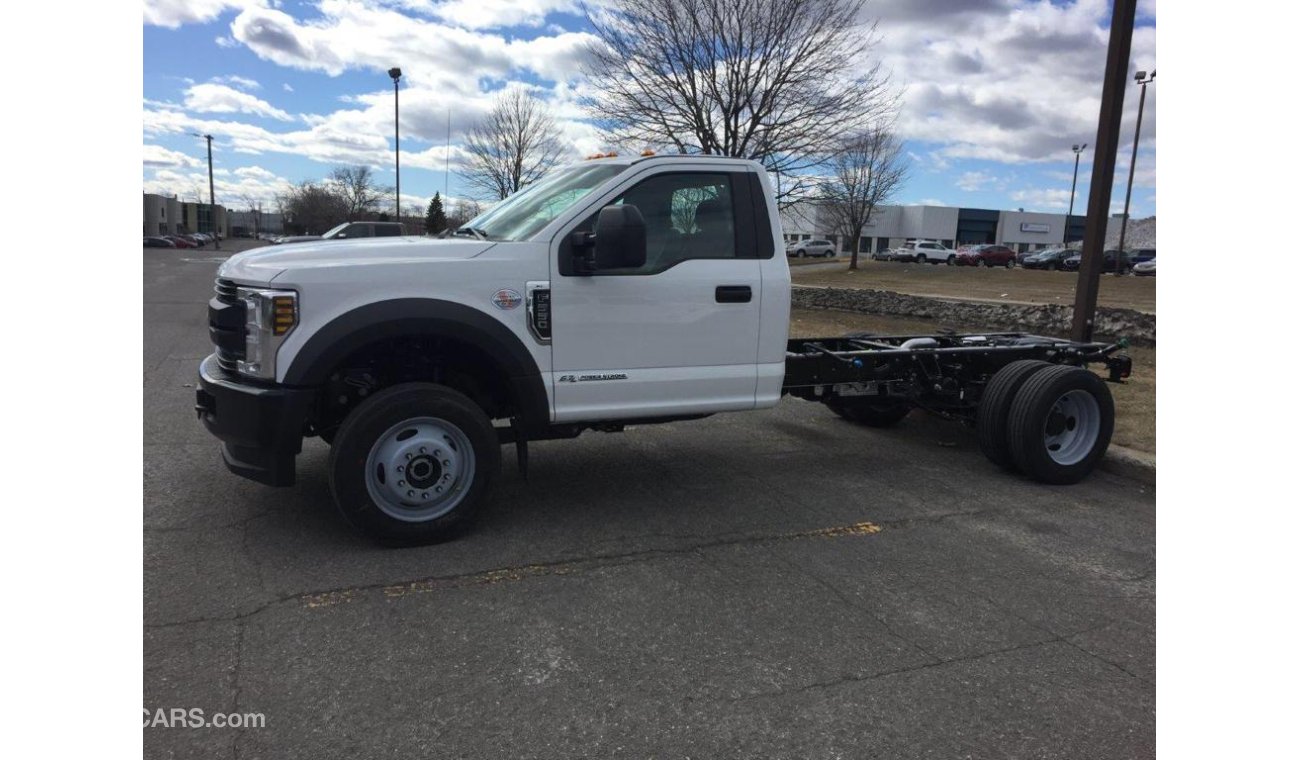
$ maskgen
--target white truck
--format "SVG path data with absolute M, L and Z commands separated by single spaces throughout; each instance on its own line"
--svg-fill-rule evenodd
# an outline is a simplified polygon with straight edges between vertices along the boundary
M 291 486 L 304 437 L 318 436 L 330 444 L 330 483 L 337 506 L 348 522 L 385 543 L 426 543 L 451 536 L 487 498 L 500 466 L 500 446 L 514 444 L 525 468 L 528 441 L 574 437 L 586 430 L 616 432 L 631 424 L 667 422 L 772 407 L 786 394 L 823 403 L 846 419 L 872 426 L 893 425 L 917 406 L 976 424 L 984 452 L 996 463 L 1041 481 L 1064 484 L 1085 478 L 1105 451 L 1113 428 L 1113 402 L 1103 381 L 1083 365 L 1100 361 L 1119 382 L 1132 366 L 1119 347 L 1018 334 L 788 338 L 791 285 L 772 188 L 761 164 L 702 156 L 601 157 L 557 170 L 442 239 L 402 237 L 270 247 L 233 256 L 220 266 L 207 321 L 215 351 L 200 364 L 196 408 L 201 421 L 219 440 L 229 470 L 267 485 Z

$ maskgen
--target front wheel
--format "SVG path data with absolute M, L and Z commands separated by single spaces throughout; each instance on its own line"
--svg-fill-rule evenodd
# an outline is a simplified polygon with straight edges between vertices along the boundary
M 915 258 L 915 262 L 919 264 L 927 264 L 927 259 L 924 254 L 918 254 Z
M 950 255 L 947 257 L 946 264 L 949 266 L 955 266 L 956 262 L 956 258 L 955 255 Z
M 1005 267 L 1008 269 L 1012 269 L 1014 267 L 1015 263 L 1013 259 L 1008 259 L 1005 263 Z
M 471 399 L 448 387 L 427 383 L 408 383 L 388 388 L 370 397 L 346 419 L 335 435 L 330 460 L 330 482 L 337 508 L 348 522 L 382 543 L 402 545 L 428 544 L 446 539 L 469 521 L 489 492 L 500 467 L 500 443 L 489 419 Z

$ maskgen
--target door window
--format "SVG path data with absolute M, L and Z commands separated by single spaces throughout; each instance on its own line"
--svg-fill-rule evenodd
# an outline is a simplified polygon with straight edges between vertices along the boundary
M 346 230 L 348 239 L 371 237 L 371 227 L 367 224 L 351 224 Z
M 730 178 L 725 174 L 686 173 L 678 174 L 658 174 L 637 184 L 609 205 L 631 204 L 637 207 L 645 221 L 647 234 L 647 254 L 644 266 L 634 269 L 617 271 L 621 275 L 656 274 L 688 259 L 737 258 L 735 215 Z M 578 229 L 592 231 L 595 227 L 598 212 L 584 221 Z

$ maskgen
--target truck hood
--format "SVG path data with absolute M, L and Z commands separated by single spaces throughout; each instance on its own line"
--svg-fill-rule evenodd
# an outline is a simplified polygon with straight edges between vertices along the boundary
M 368 239 L 293 243 L 259 248 L 232 256 L 218 268 L 218 277 L 254 283 L 270 283 L 279 275 L 290 270 L 355 265 L 412 263 L 437 259 L 467 259 L 478 255 L 495 245 L 492 241 L 459 238 L 453 239 L 439 239 L 415 237 L 369 238 Z

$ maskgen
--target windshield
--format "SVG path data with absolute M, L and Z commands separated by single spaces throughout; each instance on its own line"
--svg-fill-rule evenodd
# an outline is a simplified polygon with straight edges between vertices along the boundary
M 462 229 L 467 228 L 492 240 L 512 241 L 526 239 L 540 230 L 607 180 L 626 169 L 626 165 L 612 164 L 581 164 L 557 171 L 513 195 L 469 222 Z
M 325 238 L 331 238 L 348 226 L 351 222 L 344 222 L 331 229 L 321 236 Z

